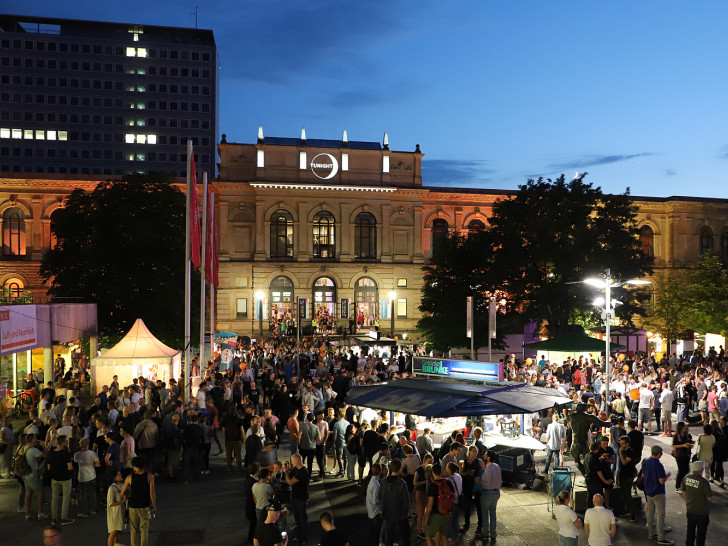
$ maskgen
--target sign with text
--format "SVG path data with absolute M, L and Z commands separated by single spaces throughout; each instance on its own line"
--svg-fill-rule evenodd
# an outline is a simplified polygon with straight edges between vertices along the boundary
M 483 381 L 503 381 L 503 367 L 501 363 L 495 363 L 475 361 L 458 360 L 454 360 L 430 357 L 414 357 L 413 369 L 415 375 L 438 377 L 450 377 L 456 379 L 463 379 Z
M 340 318 L 345 319 L 349 319 L 349 299 L 347 298 L 341 298 L 340 301 Z
M 11 306 L 0 307 L 0 345 L 4 353 L 20 351 L 26 348 L 31 348 L 35 346 L 37 341 L 37 330 L 36 309 L 36 305 L 15 305 Z

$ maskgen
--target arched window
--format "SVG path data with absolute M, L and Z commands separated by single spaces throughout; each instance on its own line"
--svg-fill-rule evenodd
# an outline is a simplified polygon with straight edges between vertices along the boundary
M 467 227 L 469 235 L 481 232 L 485 230 L 485 225 L 480 219 L 474 219 L 469 222 Z
M 355 258 L 365 260 L 377 259 L 377 231 L 376 220 L 371 213 L 364 212 L 357 215 L 355 219 Z
M 4 256 L 22 256 L 26 255 L 26 246 L 25 217 L 23 211 L 16 207 L 12 207 L 5 210 L 3 214 L 3 252 Z
M 449 226 L 446 220 L 442 219 L 436 219 L 432 221 L 431 236 L 431 246 L 433 258 L 442 253 L 445 243 L 448 237 Z
M 700 230 L 699 241 L 699 254 L 701 257 L 706 255 L 713 251 L 713 232 L 710 227 L 705 226 Z
M 358 329 L 368 330 L 374 325 L 374 321 L 378 318 L 377 306 L 378 300 L 378 291 L 376 282 L 371 277 L 362 277 L 355 283 L 354 296 L 355 305 L 354 318 Z
M 326 211 L 322 211 L 315 214 L 313 225 L 313 258 L 318 259 L 334 259 L 336 254 L 335 235 L 335 221 L 333 215 Z
M 17 298 L 21 296 L 24 290 L 24 283 L 21 279 L 17 278 L 10 278 L 5 281 L 4 286 L 4 291 L 6 296 L 12 298 Z
M 278 210 L 272 215 L 270 223 L 270 254 L 271 258 L 293 258 L 293 219 L 290 213 L 285 210 Z
M 270 299 L 269 297 L 270 310 L 269 317 L 276 319 L 285 320 L 288 315 L 294 316 L 293 307 L 294 285 L 290 278 L 286 276 L 277 276 L 270 282 Z
M 723 231 L 720 240 L 720 256 L 721 260 L 724 265 L 728 265 L 728 229 Z
M 320 277 L 315 282 L 313 288 L 313 299 L 314 303 L 313 316 L 316 320 L 317 324 L 317 333 L 325 333 L 334 330 L 336 315 L 336 286 L 334 280 L 328 277 Z
M 650 226 L 645 225 L 640 228 L 639 235 L 640 244 L 641 250 L 643 254 L 649 257 L 654 257 L 654 236 L 653 231 Z
M 57 224 L 60 209 L 62 208 L 56 208 L 51 214 L 49 219 L 50 219 L 49 225 L 50 229 L 50 249 L 56 248 L 57 244 L 57 237 L 55 233 L 55 228 Z

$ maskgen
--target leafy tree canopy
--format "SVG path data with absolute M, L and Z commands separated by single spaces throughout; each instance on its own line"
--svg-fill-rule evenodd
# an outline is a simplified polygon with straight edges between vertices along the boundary
M 718 256 L 711 254 L 702 257 L 695 267 L 687 271 L 684 289 L 683 310 L 686 323 L 690 329 L 703 333 L 728 334 L 728 272 Z
M 684 310 L 686 301 L 684 272 L 669 271 L 664 274 L 655 276 L 654 280 L 655 300 L 646 319 L 646 325 L 656 331 L 669 343 L 674 340 L 681 339 L 688 327 Z
M 53 217 L 52 232 L 58 242 L 43 256 L 40 274 L 49 285 L 48 295 L 63 297 L 78 297 L 98 302 L 99 333 L 115 341 L 125 334 L 137 318 L 141 317 L 156 336 L 173 347 L 182 347 L 184 331 L 185 196 L 165 174 L 126 175 L 119 181 L 102 182 L 92 191 L 74 190 Z M 197 303 L 198 312 L 191 313 L 194 319 L 199 313 L 199 298 L 193 294 L 193 304 Z M 191 285 L 199 291 L 199 273 Z

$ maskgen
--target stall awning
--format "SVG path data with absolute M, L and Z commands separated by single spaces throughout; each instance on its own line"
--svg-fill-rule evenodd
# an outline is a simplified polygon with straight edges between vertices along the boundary
M 382 336 L 379 340 L 368 337 L 362 336 L 357 336 L 352 339 L 352 345 L 367 346 L 367 347 L 380 346 L 380 347 L 387 346 L 393 346 L 397 344 L 397 340 Z
M 570 399 L 555 389 L 532 386 L 524 383 L 506 382 L 493 382 L 482 385 L 420 379 L 404 379 L 395 381 L 363 386 L 354 386 L 347 399 L 348 404 L 429 417 L 446 417 L 530 413 L 558 405 L 569 403 Z
M 532 343 L 524 344 L 524 349 L 534 349 L 538 351 L 579 352 L 603 352 L 606 345 L 606 341 L 579 334 L 574 334 Z M 624 349 L 623 345 L 617 344 L 612 342 L 609 349 L 613 351 Z

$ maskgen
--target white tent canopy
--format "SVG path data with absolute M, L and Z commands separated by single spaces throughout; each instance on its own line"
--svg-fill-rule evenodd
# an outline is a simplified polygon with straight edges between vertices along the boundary
M 160 380 L 168 382 L 170 378 L 179 378 L 181 363 L 181 351 L 172 348 L 159 341 L 148 329 L 141 318 L 138 318 L 131 329 L 123 339 L 117 344 L 92 361 L 92 373 L 95 387 L 97 392 L 101 390 L 101 386 L 110 384 L 114 375 L 118 375 L 120 387 L 126 386 L 132 383 L 133 378 L 141 376 L 152 381 Z

